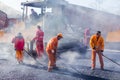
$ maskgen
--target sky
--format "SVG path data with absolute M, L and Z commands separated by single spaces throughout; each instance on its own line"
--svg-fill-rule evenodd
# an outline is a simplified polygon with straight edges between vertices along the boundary
M 107 12 L 115 14 L 120 15 L 120 0 L 65 0 L 68 1 L 70 3 L 83 6 L 95 9 Z M 2 2 L 17 10 L 21 12 L 22 12 L 21 6 L 21 2 L 25 2 L 26 0 L 0 0 Z M 29 1 L 30 1 L 32 0 L 27 0 Z
M 69 1 L 71 3 L 83 6 L 95 9 L 102 11 L 103 11 L 115 14 L 120 15 L 120 0 L 66 0 Z
M 21 12 L 22 12 L 21 7 L 21 2 L 27 1 L 25 0 L 0 0 L 2 2 L 5 4 L 6 4 L 11 7 Z

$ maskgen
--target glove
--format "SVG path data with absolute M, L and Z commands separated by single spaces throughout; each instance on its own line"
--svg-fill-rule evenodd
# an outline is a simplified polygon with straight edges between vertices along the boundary
M 93 49 L 95 50 L 97 48 L 94 47 Z
M 52 50 L 50 51 L 53 53 L 56 51 Z
M 101 50 L 101 52 L 104 52 L 104 50 Z
M 94 46 L 93 50 L 94 48 L 94 50 L 98 48 L 98 46 Z

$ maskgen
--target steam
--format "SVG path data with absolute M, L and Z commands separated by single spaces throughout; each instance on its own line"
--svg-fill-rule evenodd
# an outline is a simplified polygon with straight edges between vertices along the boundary
M 26 42 L 29 41 L 31 41 L 35 36 L 37 28 L 36 26 L 39 25 L 41 25 L 41 23 L 37 23 L 39 24 L 32 26 L 34 25 L 30 25 L 27 27 L 25 27 L 25 23 L 23 22 L 18 22 L 14 24 L 12 25 L 14 26 L 9 26 L 9 27 L 5 29 L 5 33 L 3 37 L 0 38 L 2 40 L 0 42 L 6 42 L 10 43 L 12 39 L 13 38 L 20 32 L 21 32 Z
M 1 10 L 6 13 L 7 13 L 7 14 L 9 18 L 21 18 L 21 12 L 14 9 L 1 2 L 0 3 L 0 10 Z M 14 13 L 13 14 L 13 12 L 14 12 Z
M 116 15 L 114 15 L 98 11 L 88 8 L 83 7 L 70 4 L 66 4 L 59 7 L 51 9 L 53 10 L 53 12 L 48 14 L 46 13 L 42 18 L 41 16 L 42 21 L 40 21 L 39 25 L 42 25 L 42 27 L 45 33 L 45 42 L 46 42 L 52 37 L 56 35 L 57 33 L 62 32 L 64 36 L 63 40 L 61 40 L 61 42 L 70 41 L 73 39 L 80 41 L 83 37 L 83 33 L 85 28 L 91 28 L 91 32 L 93 32 L 92 34 L 96 32 L 98 30 L 102 31 L 103 36 L 106 37 L 106 34 L 112 30 L 114 30 L 118 29 L 120 26 L 118 20 L 119 22 L 119 17 Z M 30 25 L 27 27 L 24 26 L 26 25 L 22 22 L 18 22 L 20 23 L 15 24 L 9 28 L 7 30 L 11 32 L 7 32 L 1 39 L 0 37 L 0 42 L 11 43 L 12 38 L 19 32 L 21 32 L 22 33 L 24 38 L 25 38 L 26 42 L 32 40 L 35 35 L 36 29 L 36 25 Z M 78 59 L 82 58 L 83 56 L 76 52 L 67 51 L 69 52 L 66 53 L 61 55 L 62 58 L 70 64 L 72 64 L 76 63 Z M 59 0 L 57 0 L 58 2 L 59 4 Z M 11 13 L 10 11 L 9 13 Z M 13 13 L 12 15 L 14 15 Z M 109 24 L 108 22 L 109 20 Z M 114 26 L 114 29 L 113 28 Z
M 76 60 L 81 58 L 81 55 L 79 53 L 75 52 L 68 51 L 68 52 L 61 54 L 61 58 L 63 58 L 66 63 L 67 61 L 67 64 L 75 64 L 75 63 L 78 61 Z

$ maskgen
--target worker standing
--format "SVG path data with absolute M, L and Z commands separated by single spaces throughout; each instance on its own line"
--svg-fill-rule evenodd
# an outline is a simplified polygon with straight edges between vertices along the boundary
M 37 13 L 37 11 L 36 13 L 34 9 L 31 9 L 31 13 L 30 16 L 31 20 L 32 20 L 36 21 L 39 17 Z
M 12 39 L 12 43 L 14 43 L 14 47 L 16 51 L 16 58 L 19 64 L 22 63 L 23 63 L 23 56 L 24 44 L 24 42 L 25 44 L 24 39 L 21 33 L 18 33 L 17 36 L 16 36 Z
M 35 40 L 36 44 L 36 50 L 38 58 L 42 57 L 42 55 L 44 51 L 44 47 L 43 43 L 44 33 L 41 29 L 42 28 L 38 25 L 37 27 L 38 29 L 36 33 L 36 35 L 33 39 L 34 42 Z
M 86 48 L 88 48 L 90 37 L 90 28 L 86 28 L 84 32 L 84 44 Z
M 97 33 L 90 38 L 90 46 L 92 49 L 92 54 L 91 58 L 92 62 L 91 69 L 94 70 L 95 69 L 96 61 L 96 54 L 98 54 L 101 67 L 101 69 L 104 69 L 104 65 L 102 55 L 103 55 L 104 47 L 104 40 L 102 36 L 101 35 L 101 31 L 97 31 Z
M 58 43 L 58 39 L 59 41 L 62 37 L 63 39 L 63 37 L 62 33 L 60 33 L 55 37 L 54 37 L 51 39 L 49 41 L 47 45 L 46 50 L 49 60 L 48 67 L 48 72 L 52 71 L 52 69 L 56 68 L 56 54 Z

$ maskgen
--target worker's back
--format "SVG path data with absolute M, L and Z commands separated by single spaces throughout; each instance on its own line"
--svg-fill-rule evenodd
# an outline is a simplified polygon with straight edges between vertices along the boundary
M 54 37 L 50 39 L 47 45 L 46 50 L 51 50 L 57 48 L 58 42 L 58 41 L 57 37 Z
M 12 42 L 14 43 L 14 46 L 16 50 L 23 50 L 24 48 L 24 38 L 21 36 L 16 36 L 13 40 Z
M 37 40 L 39 41 L 43 41 L 44 33 L 42 30 L 38 30 L 36 33 Z

